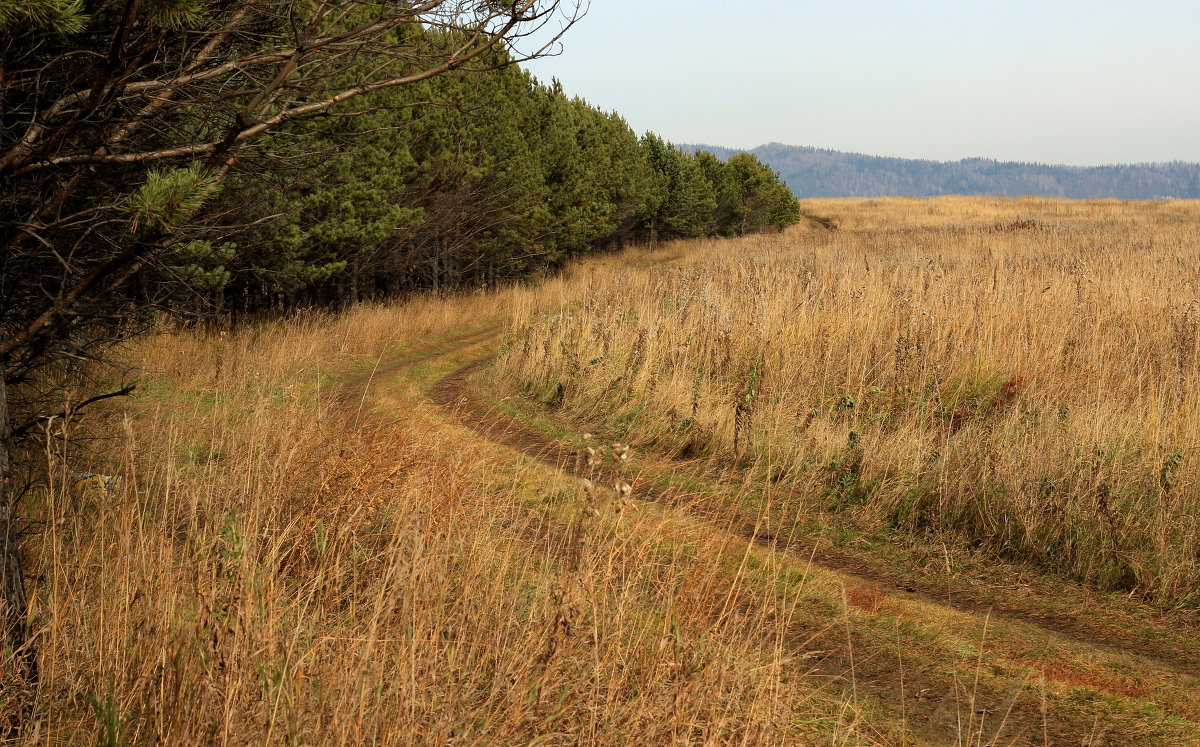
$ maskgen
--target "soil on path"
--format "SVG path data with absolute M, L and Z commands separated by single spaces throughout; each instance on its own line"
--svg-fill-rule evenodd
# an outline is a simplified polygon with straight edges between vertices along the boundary
M 893 658 L 853 656 L 853 650 L 866 651 L 871 647 L 853 632 L 832 649 L 827 639 L 814 644 L 814 630 L 795 630 L 793 644 L 824 649 L 812 660 L 809 674 L 844 681 L 852 671 L 854 687 L 873 691 L 886 702 L 895 699 L 897 682 L 903 680 L 909 693 L 922 693 L 906 705 L 910 722 L 931 738 L 962 738 L 964 704 L 990 725 L 971 741 L 975 743 L 1134 744 L 1144 740 L 1110 731 L 1108 737 L 1096 732 L 1094 716 L 1078 711 L 1048 710 L 1024 682 L 1015 682 L 1006 691 L 970 692 L 959 679 L 947 679 L 945 672 L 912 670 Z M 833 548 L 801 547 L 790 543 L 737 510 L 707 495 L 670 489 L 646 480 L 633 485 L 637 498 L 671 506 L 755 545 L 794 555 L 812 565 L 841 576 L 847 586 L 878 596 L 918 600 L 978 616 L 1002 617 L 1034 626 L 1080 644 L 1141 657 L 1167 677 L 1190 681 L 1200 674 L 1200 663 L 1153 641 L 1129 641 L 1095 629 L 1084 620 L 1023 609 L 1017 604 L 999 606 L 973 597 L 968 589 L 922 587 Z M 620 472 L 604 465 L 591 465 L 573 448 L 495 408 L 471 386 L 472 375 L 492 359 L 486 356 L 439 379 L 428 392 L 432 401 L 485 440 L 502 445 L 564 473 L 610 486 L 624 477 Z M 349 382 L 343 393 L 342 406 L 362 408 L 369 387 L 389 374 L 424 361 L 484 349 L 499 336 L 500 326 L 491 326 L 412 351 Z M 1175 714 L 1194 721 L 1200 714 Z M 1130 695 L 1134 693 L 1109 692 L 1113 695 Z
M 845 576 L 862 586 L 877 588 L 895 596 L 918 599 L 973 614 L 990 614 L 1037 626 L 1078 642 L 1103 649 L 1119 651 L 1152 660 L 1160 667 L 1178 674 L 1200 678 L 1200 662 L 1153 640 L 1129 641 L 1114 637 L 1112 630 L 1096 631 L 1087 620 L 1025 609 L 1014 603 L 1002 605 L 976 598 L 968 588 L 952 587 L 948 581 L 938 588 L 923 587 L 900 575 L 887 573 L 851 555 L 832 548 L 802 547 L 786 544 L 778 535 L 730 507 L 718 504 L 705 495 L 680 493 L 652 483 L 642 483 L 633 486 L 641 499 L 681 508 L 771 550 L 800 553 L 816 566 Z M 430 398 L 484 438 L 507 447 L 577 477 L 588 477 L 608 485 L 623 477 L 608 467 L 587 467 L 575 450 L 516 419 L 502 413 L 475 394 L 469 384 L 472 374 L 489 362 L 491 358 L 478 361 L 443 378 L 430 390 Z

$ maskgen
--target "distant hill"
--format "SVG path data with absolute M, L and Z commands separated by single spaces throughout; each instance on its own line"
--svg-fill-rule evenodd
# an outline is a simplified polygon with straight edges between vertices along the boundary
M 977 157 L 953 162 L 882 157 L 807 147 L 770 143 L 748 151 L 778 172 L 797 197 L 820 197 L 932 196 L 950 194 L 1011 195 L 1038 195 L 1083 198 L 1155 199 L 1167 197 L 1200 199 L 1200 164 L 1184 162 L 1128 164 L 1087 167 L 999 161 Z M 706 150 L 724 159 L 740 150 L 704 145 L 680 145 L 685 151 Z

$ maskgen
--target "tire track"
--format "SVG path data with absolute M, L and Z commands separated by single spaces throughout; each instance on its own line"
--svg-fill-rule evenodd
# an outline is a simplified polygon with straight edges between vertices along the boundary
M 829 631 L 803 628 L 788 632 L 789 650 L 797 651 L 808 676 L 871 692 L 885 703 L 895 699 L 897 677 L 919 695 L 900 707 L 908 713 L 908 727 L 939 742 L 960 740 L 964 702 L 972 703 L 978 718 L 998 710 L 1006 716 L 989 725 L 985 743 L 1041 743 L 1043 733 L 1054 743 L 1070 743 L 1096 725 L 1099 713 L 1082 713 L 1068 706 L 1047 709 L 1023 678 L 1000 688 L 978 685 L 979 692 L 964 692 L 962 683 L 935 668 L 921 672 L 871 650 L 865 631 L 847 631 L 853 640 L 825 641 Z M 1192 677 L 1200 668 L 1176 656 L 1112 642 L 1074 620 L 1040 616 L 1023 609 L 1000 609 L 958 592 L 951 598 L 874 570 L 851 557 L 796 545 L 713 497 L 669 489 L 643 480 L 634 480 L 637 498 L 665 504 L 746 542 L 791 555 L 812 567 L 839 575 L 848 586 L 865 586 L 896 598 L 917 600 L 981 617 L 986 614 L 1025 623 L 1097 649 L 1135 655 L 1172 677 Z M 575 449 L 497 410 L 470 388 L 470 377 L 493 360 L 490 343 L 499 338 L 503 325 L 495 324 L 411 351 L 347 382 L 338 401 L 345 415 L 355 417 L 353 407 L 361 414 L 371 383 L 395 372 L 435 358 L 454 356 L 478 347 L 482 357 L 439 378 L 427 394 L 438 408 L 482 438 L 531 458 L 565 474 L 611 485 L 625 475 L 607 466 L 590 467 Z M 512 527 L 524 539 L 553 548 L 555 529 L 545 524 Z M 1117 735 L 1127 726 L 1138 729 L 1137 723 L 1121 723 L 1110 711 L 1106 732 L 1120 744 L 1146 743 L 1133 734 Z M 1177 712 L 1146 694 L 1145 699 L 1183 719 L 1195 722 L 1199 714 Z M 1093 689 L 1116 696 L 1129 695 L 1092 682 Z M 816 644 L 827 650 L 811 650 Z
M 1002 605 L 976 598 L 969 589 L 946 586 L 934 590 L 895 574 L 884 573 L 839 550 L 797 546 L 766 527 L 709 496 L 679 492 L 645 481 L 634 481 L 634 496 L 671 506 L 765 548 L 786 553 L 861 585 L 879 588 L 893 597 L 924 602 L 979 616 L 988 615 L 1026 624 L 1102 651 L 1134 656 L 1172 675 L 1200 679 L 1200 662 L 1154 639 L 1130 641 L 1114 637 L 1112 631 L 1098 631 L 1084 620 L 1064 615 L 1035 612 L 1015 604 Z M 490 355 L 441 378 L 428 393 L 432 401 L 486 440 L 498 443 L 574 477 L 610 485 L 625 476 L 607 466 L 589 467 L 577 451 L 501 412 L 477 397 L 467 384 L 471 375 L 494 359 Z M 480 335 L 474 341 L 481 344 L 487 335 Z

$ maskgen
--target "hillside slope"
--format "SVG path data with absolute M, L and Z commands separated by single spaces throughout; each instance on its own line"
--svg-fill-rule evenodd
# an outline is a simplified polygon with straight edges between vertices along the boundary
M 778 172 L 797 197 L 867 197 L 890 196 L 986 195 L 1012 196 L 1033 195 L 1078 198 L 1158 199 L 1165 197 L 1200 199 L 1200 164 L 1182 162 L 1110 165 L 1089 167 L 1001 161 L 981 158 L 945 161 L 882 157 L 771 142 L 748 151 Z M 724 159 L 740 150 L 707 145 L 684 145 L 685 150 L 706 150 Z
M 143 339 L 125 351 L 143 383 L 133 398 L 103 402 L 83 441 L 60 462 L 125 479 L 104 490 L 71 488 L 59 473 L 33 497 L 36 620 L 42 681 L 37 709 L 17 744 L 756 744 L 1002 744 L 1179 745 L 1200 743 L 1200 629 L 1195 621 L 1198 469 L 1185 436 L 1197 432 L 1195 314 L 1177 303 L 1179 284 L 1189 283 L 1200 204 L 934 199 L 813 202 L 840 230 L 800 224 L 779 235 L 671 243 L 588 258 L 557 277 L 496 292 L 419 298 L 220 331 L 197 329 Z M 997 346 L 998 361 L 976 355 L 974 343 Z M 1159 408 L 1130 407 L 1152 390 Z M 1153 256 L 1129 237 L 1164 248 Z

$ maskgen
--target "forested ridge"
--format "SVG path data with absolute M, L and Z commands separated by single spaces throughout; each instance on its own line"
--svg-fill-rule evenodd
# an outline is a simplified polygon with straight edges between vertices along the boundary
M 1200 164 L 1180 162 L 1075 166 L 1003 161 L 982 158 L 942 161 L 875 156 L 824 149 L 771 143 L 746 151 L 707 145 L 682 145 L 687 152 L 711 152 L 724 159 L 743 152 L 751 153 L 778 172 L 798 198 L 829 197 L 935 196 L 956 194 L 1006 196 L 1036 195 L 1073 198 L 1163 199 L 1168 198 L 1190 199 L 1200 197 Z

